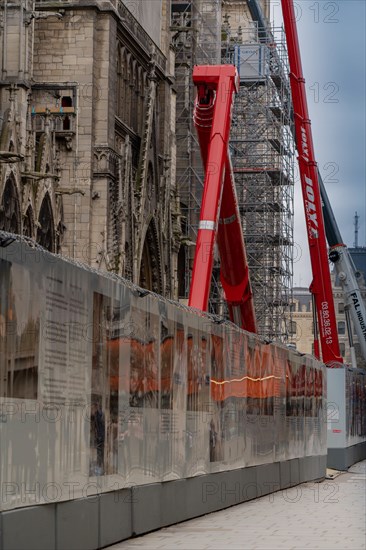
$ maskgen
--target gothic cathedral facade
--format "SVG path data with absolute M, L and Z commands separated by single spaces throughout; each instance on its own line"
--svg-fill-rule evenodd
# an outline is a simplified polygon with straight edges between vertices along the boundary
M 139 0 L 133 2 L 92 0 L 85 2 L 61 0 L 57 2 L 4 0 L 0 9 L 0 61 L 1 69 L 0 92 L 0 229 L 30 237 L 49 250 L 84 262 L 93 267 L 116 272 L 143 287 L 168 297 L 177 298 L 177 267 L 181 236 L 181 220 L 178 194 L 175 185 L 175 115 L 174 56 L 170 36 L 170 0 L 143 3 Z

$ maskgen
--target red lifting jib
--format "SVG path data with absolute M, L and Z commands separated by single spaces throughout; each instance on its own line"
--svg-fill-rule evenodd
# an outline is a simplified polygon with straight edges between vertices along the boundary
M 328 260 L 325 232 L 317 167 L 315 160 L 310 120 L 308 112 L 305 83 L 303 75 L 293 0 L 282 0 L 282 8 L 290 68 L 290 80 L 293 104 L 297 149 L 299 153 L 299 166 L 311 262 L 313 277 L 313 281 L 310 289 L 314 297 L 320 329 L 320 337 L 323 361 L 329 365 L 338 362 L 343 362 L 340 352 L 335 312 Z M 319 358 L 319 351 L 315 348 L 315 353 Z
M 229 151 L 228 147 L 233 105 L 233 96 L 239 87 L 239 80 L 236 68 L 230 65 L 195 66 L 192 79 L 197 87 L 197 94 L 194 111 L 194 122 L 198 135 L 205 172 L 204 186 L 189 300 L 189 305 L 207 312 L 212 273 L 214 244 L 216 237 L 221 261 L 220 278 L 232 321 L 246 330 L 256 333 L 257 329 L 244 242 Z

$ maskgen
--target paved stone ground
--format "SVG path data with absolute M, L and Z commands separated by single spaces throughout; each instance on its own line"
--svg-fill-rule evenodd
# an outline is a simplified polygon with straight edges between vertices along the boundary
M 348 473 L 343 473 L 332 480 L 326 480 L 321 483 L 308 483 L 245 503 L 214 513 L 113 545 L 109 548 L 114 550 L 163 549 L 201 550 L 272 549 L 288 550 L 293 549 L 342 549 L 362 550 L 366 549 L 366 460 L 351 467 Z

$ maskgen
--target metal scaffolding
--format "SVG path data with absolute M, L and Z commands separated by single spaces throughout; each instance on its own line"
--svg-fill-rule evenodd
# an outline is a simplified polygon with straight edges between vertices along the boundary
M 287 341 L 288 332 L 286 327 L 285 312 L 290 302 L 293 268 L 293 193 L 295 150 L 292 129 L 292 107 L 289 83 L 285 39 L 282 29 L 273 29 L 265 43 L 260 41 L 255 23 L 247 32 L 240 30 L 240 36 L 232 37 L 229 32 L 227 43 L 223 45 L 223 62 L 236 64 L 240 75 L 240 90 L 235 99 L 230 145 L 240 210 L 254 296 L 256 314 L 260 333 L 267 338 Z
M 176 140 L 177 148 L 176 171 L 177 187 L 179 191 L 183 217 L 182 228 L 184 237 L 179 257 L 179 296 L 181 300 L 188 299 L 191 273 L 194 255 L 194 246 L 197 234 L 204 177 L 198 141 L 192 120 L 195 92 L 192 79 L 193 67 L 197 64 L 220 64 L 221 46 L 221 0 L 171 0 L 171 28 L 175 50 L 176 106 Z M 216 307 L 217 299 L 210 299 L 210 312 L 218 313 Z M 215 277 L 211 295 L 215 296 L 218 292 Z
M 283 32 L 276 29 L 268 33 L 265 44 L 256 22 L 246 21 L 234 33 L 230 30 L 228 19 L 221 20 L 221 0 L 171 0 L 171 27 L 176 57 L 175 68 L 177 98 L 176 103 L 176 130 L 177 150 L 176 175 L 183 215 L 182 229 L 185 236 L 179 256 L 179 295 L 182 300 L 188 297 L 203 185 L 203 172 L 198 142 L 192 119 L 195 92 L 192 80 L 193 66 L 198 64 L 233 63 L 238 67 L 241 78 L 240 91 L 235 100 L 230 146 L 254 296 L 256 312 L 260 333 L 267 338 L 287 341 L 286 319 L 284 313 L 289 304 L 292 284 L 293 213 L 294 145 L 291 128 L 291 98 L 288 77 L 287 57 Z M 209 308 L 210 313 L 226 315 L 227 311 L 219 279 L 220 265 L 215 260 Z

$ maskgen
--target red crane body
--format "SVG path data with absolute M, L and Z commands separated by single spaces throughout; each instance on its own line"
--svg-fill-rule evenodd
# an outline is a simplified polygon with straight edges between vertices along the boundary
M 315 159 L 310 121 L 308 111 L 306 95 L 305 81 L 303 76 L 295 13 L 292 0 L 281 0 L 290 68 L 290 80 L 294 112 L 295 130 L 302 190 L 313 278 L 310 290 L 314 295 L 320 332 L 320 338 L 323 361 L 327 364 L 331 364 L 335 362 L 343 362 L 340 352 L 329 267 L 325 232 L 317 167 Z M 319 358 L 319 343 L 314 341 L 315 355 Z
M 230 64 L 219 66 L 195 66 L 192 79 L 197 87 L 197 94 L 194 112 L 194 120 L 199 139 L 201 154 L 205 170 L 204 186 L 189 300 L 189 305 L 203 311 L 207 311 L 212 272 L 214 247 L 216 237 L 221 261 L 220 279 L 228 305 L 231 320 L 246 330 L 256 333 L 257 329 L 244 242 L 229 151 L 228 149 L 234 93 L 238 91 L 239 81 L 236 68 Z
M 256 322 L 244 242 L 228 145 L 232 113 L 234 91 L 238 91 L 239 81 L 236 68 L 231 65 L 216 66 L 196 66 L 193 73 L 193 80 L 198 89 L 194 112 L 194 121 L 198 135 L 205 172 L 205 178 L 189 301 L 189 305 L 203 311 L 207 311 L 212 272 L 214 246 L 216 238 L 221 260 L 220 278 L 232 321 L 250 332 L 257 332 Z M 281 0 L 290 67 L 290 80 L 292 95 L 299 166 L 313 277 L 311 288 L 319 325 L 322 356 L 324 363 L 331 365 L 343 362 L 340 352 L 329 267 L 320 189 L 307 104 L 305 82 L 303 77 L 293 0 Z M 314 354 L 320 359 L 319 341 L 314 337 Z

